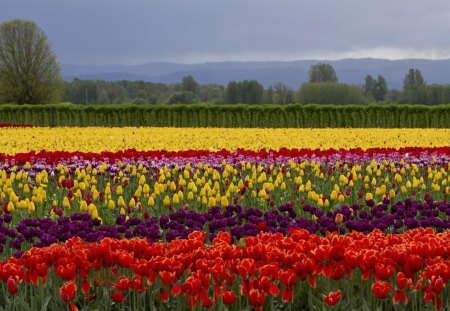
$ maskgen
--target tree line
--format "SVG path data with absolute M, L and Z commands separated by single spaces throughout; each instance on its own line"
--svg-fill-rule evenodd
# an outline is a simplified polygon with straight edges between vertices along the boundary
M 298 90 L 294 90 L 284 83 L 280 82 L 266 88 L 256 80 L 231 81 L 225 86 L 217 84 L 200 84 L 191 76 L 185 76 L 180 83 L 168 84 L 139 81 L 118 81 L 84 80 L 74 79 L 71 83 L 66 83 L 63 97 L 63 101 L 86 105 L 95 104 L 112 104 L 121 103 L 144 104 L 190 104 L 201 103 L 224 104 L 288 104 L 292 103 L 311 104 L 364 104 L 376 102 L 385 103 L 400 103 L 433 105 L 450 103 L 450 85 L 427 84 L 419 69 L 411 68 L 405 75 L 403 89 L 388 89 L 387 80 L 381 75 L 374 77 L 367 75 L 362 85 L 358 86 L 343 83 L 339 83 L 337 74 L 331 64 L 319 63 L 311 66 L 309 73 L 309 80 L 301 85 Z
M 367 75 L 362 85 L 357 86 L 339 82 L 336 70 L 328 63 L 319 63 L 312 65 L 309 71 L 309 79 L 296 90 L 281 82 L 276 83 L 266 88 L 256 80 L 231 81 L 225 86 L 217 84 L 200 84 L 191 76 L 185 76 L 180 83 L 167 84 L 138 81 L 111 81 L 74 79 L 70 82 L 64 82 L 60 75 L 60 69 L 52 52 L 44 31 L 32 21 L 16 19 L 4 22 L 0 25 L 0 103 L 34 104 L 64 101 L 82 105 L 98 104 L 103 105 L 122 103 L 141 104 L 187 104 L 204 103 L 227 104 L 288 104 L 292 103 L 311 104 L 364 104 L 374 102 L 401 103 L 433 105 L 450 103 L 450 85 L 427 84 L 419 69 L 413 67 L 405 74 L 403 90 L 389 89 L 385 78 L 381 75 L 374 77 Z

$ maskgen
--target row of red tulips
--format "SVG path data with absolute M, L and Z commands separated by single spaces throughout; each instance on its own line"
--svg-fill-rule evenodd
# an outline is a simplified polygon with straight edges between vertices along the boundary
M 0 163 L 3 161 L 13 162 L 17 164 L 32 163 L 44 160 L 46 164 L 51 164 L 73 159 L 83 159 L 87 160 L 96 159 L 102 161 L 108 161 L 112 162 L 125 159 L 134 160 L 140 159 L 183 158 L 217 157 L 224 158 L 231 157 L 235 158 L 244 157 L 254 157 L 262 160 L 267 159 L 288 158 L 327 158 L 331 157 L 342 160 L 363 157 L 367 159 L 385 158 L 404 159 L 405 161 L 423 158 L 440 157 L 444 157 L 448 163 L 450 152 L 450 147 L 403 147 L 398 149 L 392 148 L 371 148 L 364 150 L 360 148 L 348 149 L 309 149 L 305 148 L 301 149 L 292 149 L 282 148 L 279 150 L 270 150 L 262 149 L 258 151 L 239 149 L 233 151 L 223 150 L 214 152 L 206 150 L 191 150 L 169 151 L 163 150 L 141 151 L 133 149 L 121 150 L 116 152 L 106 151 L 100 153 L 88 152 L 46 151 L 33 151 L 25 153 L 17 153 L 12 155 L 0 153 Z
M 450 280 L 450 232 L 436 233 L 431 229 L 418 229 L 399 234 L 384 234 L 377 230 L 367 235 L 354 232 L 346 235 L 329 234 L 324 238 L 300 229 L 295 229 L 287 237 L 281 234 L 261 233 L 256 237 L 247 237 L 232 245 L 230 233 L 220 232 L 211 245 L 205 244 L 205 232 L 194 232 L 185 240 L 176 240 L 169 243 L 150 243 L 143 239 L 119 240 L 107 238 L 97 243 L 86 243 L 76 237 L 65 243 L 44 248 L 33 248 L 18 259 L 13 257 L 0 263 L 0 280 L 5 284 L 2 289 L 9 292 L 1 307 L 8 308 L 18 301 L 29 301 L 39 308 L 43 303 L 54 308 L 65 301 L 73 310 L 101 305 L 119 309 L 124 301 L 136 308 L 145 308 L 146 303 L 158 309 L 171 309 L 185 304 L 190 308 L 224 308 L 238 310 L 245 306 L 258 310 L 275 308 L 276 305 L 291 305 L 298 308 L 313 298 L 321 300 L 322 306 L 341 305 L 346 308 L 355 308 L 355 302 L 366 297 L 364 304 L 371 309 L 381 306 L 388 309 L 400 305 L 412 309 L 449 307 L 447 286 Z M 51 294 L 59 290 L 59 297 Z

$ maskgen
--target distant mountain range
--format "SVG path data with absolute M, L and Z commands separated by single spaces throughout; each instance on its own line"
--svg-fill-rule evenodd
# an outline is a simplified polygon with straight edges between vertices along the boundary
M 450 84 L 450 59 L 441 60 L 408 59 L 402 60 L 368 59 L 346 59 L 334 61 L 306 60 L 283 62 L 215 62 L 200 64 L 182 64 L 161 62 L 138 65 L 83 65 L 61 64 L 62 75 L 65 80 L 70 81 L 75 78 L 94 80 L 107 80 L 111 81 L 124 80 L 141 80 L 149 82 L 174 83 L 180 82 L 184 76 L 191 75 L 198 82 L 202 84 L 212 83 L 226 85 L 233 80 L 237 81 L 253 79 L 258 81 L 267 87 L 277 82 L 283 82 L 295 90 L 308 79 L 308 72 L 311 65 L 316 63 L 324 62 L 331 64 L 335 69 L 340 82 L 356 85 L 363 85 L 366 75 L 370 74 L 375 78 L 380 74 L 387 80 L 389 88 L 402 88 L 405 75 L 410 68 L 418 68 L 421 72 L 428 84 Z

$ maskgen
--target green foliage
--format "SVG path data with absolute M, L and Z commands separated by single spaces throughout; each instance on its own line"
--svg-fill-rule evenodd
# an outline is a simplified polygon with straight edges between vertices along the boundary
M 425 87 L 426 83 L 419 69 L 417 69 L 411 68 L 405 76 L 405 79 L 403 80 L 404 84 L 404 90 L 416 89 L 421 87 Z
M 121 81 L 82 80 L 78 79 L 75 79 L 66 85 L 64 96 L 64 100 L 70 102 L 77 104 L 88 105 L 100 104 L 101 102 L 116 103 L 134 103 L 134 100 L 138 100 L 139 103 L 143 102 L 155 104 L 159 102 L 163 102 L 170 94 L 173 90 L 168 85 L 160 83 L 155 83 L 140 81 L 129 81 L 125 80 Z
M 121 81 L 83 80 L 75 79 L 66 85 L 64 96 L 65 101 L 77 104 L 88 105 L 103 104 L 107 103 L 112 104 L 137 103 L 159 104 L 167 102 L 172 93 L 185 90 L 193 89 L 195 94 L 199 96 L 201 102 L 216 103 L 223 103 L 224 89 L 223 85 L 211 84 L 199 85 L 192 79 L 186 76 L 181 84 L 168 84 L 139 81 L 129 81 L 125 80 Z
M 17 19 L 3 22 L 0 26 L 0 102 L 23 104 L 38 104 L 59 101 L 63 84 L 60 76 L 60 70 L 49 44 L 45 32 L 32 21 Z
M 294 101 L 294 92 L 290 87 L 285 84 L 281 82 L 278 82 L 274 84 L 274 90 L 275 96 L 274 103 L 282 104 L 286 104 L 293 103 Z
M 387 82 L 383 76 L 379 75 L 376 81 L 371 75 L 368 75 L 367 77 L 366 75 L 364 89 L 365 94 L 370 96 L 376 101 L 381 101 L 385 100 L 387 92 L 388 92 L 387 86 Z
M 245 104 L 258 104 L 262 103 L 264 89 L 262 85 L 255 80 L 243 80 L 241 89 L 242 95 L 242 102 Z
M 264 91 L 263 98 L 263 103 L 266 104 L 273 104 L 274 96 L 273 88 L 270 86 Z
M 200 101 L 199 97 L 194 93 L 190 91 L 178 91 L 180 92 L 175 92 L 169 97 L 168 102 L 170 104 L 190 104 L 199 103 Z
M 432 85 L 427 85 L 425 89 L 426 95 L 426 102 L 424 102 L 424 104 L 431 105 L 443 104 L 450 103 L 450 85 L 439 85 L 436 84 Z
M 246 80 L 238 82 L 233 81 L 229 82 L 227 87 L 226 92 L 225 100 L 227 104 L 235 104 L 239 103 L 250 104 L 259 104 L 263 102 L 264 93 L 264 89 L 262 85 L 255 80 Z
M 224 99 L 223 99 L 225 87 L 224 86 L 216 84 L 205 84 L 200 86 L 200 93 L 199 95 L 201 102 L 208 103 L 217 103 L 215 104 L 223 103 Z
M 181 90 L 184 91 L 188 91 L 198 95 L 200 90 L 200 88 L 199 84 L 195 81 L 193 77 L 189 75 L 190 76 L 187 76 L 183 77 L 182 81 Z
M 0 119 L 4 123 L 31 124 L 42 126 L 155 126 L 188 127 L 256 127 L 262 128 L 309 127 L 322 128 L 326 127 L 387 128 L 450 128 L 450 105 L 437 105 L 433 106 L 413 105 L 306 105 L 297 104 L 277 105 L 209 105 L 199 104 L 181 105 L 177 104 L 147 105 L 97 105 L 85 106 L 69 104 L 51 104 L 47 105 L 0 105 Z
M 225 103 L 230 104 L 236 104 L 240 102 L 242 102 L 242 98 L 239 84 L 237 83 L 239 82 L 231 81 L 230 81 L 227 86 L 226 90 Z
M 427 89 L 426 83 L 419 69 L 410 68 L 404 79 L 403 95 L 401 101 L 405 103 L 405 102 L 415 104 L 425 104 L 427 100 Z
M 367 100 L 364 96 L 359 88 L 345 84 L 326 82 L 328 83 L 306 83 L 301 86 L 297 94 L 297 102 L 304 104 L 308 104 L 312 103 L 319 104 L 334 104 L 338 105 L 357 104 L 367 103 Z
M 309 72 L 309 82 L 312 83 L 321 83 L 326 82 L 337 83 L 338 79 L 335 70 L 332 65 L 325 63 L 320 63 L 312 65 L 311 66 Z

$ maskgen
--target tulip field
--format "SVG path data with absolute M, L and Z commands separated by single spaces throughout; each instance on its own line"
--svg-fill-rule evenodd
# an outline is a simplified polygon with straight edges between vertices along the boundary
M 450 310 L 450 129 L 342 129 L 124 128 L 67 127 L 51 128 L 3 124 L 0 129 L 0 310 L 368 310 Z

